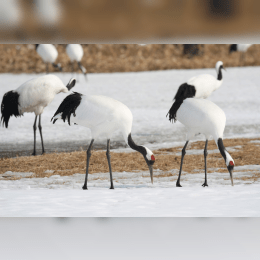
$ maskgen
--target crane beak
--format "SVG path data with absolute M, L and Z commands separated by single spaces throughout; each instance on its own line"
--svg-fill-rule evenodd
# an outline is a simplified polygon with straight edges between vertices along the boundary
M 149 167 L 150 172 L 151 182 L 153 185 L 153 166 L 152 165 L 148 165 Z
M 233 169 L 229 169 L 230 176 L 231 180 L 231 185 L 234 186 L 233 181 Z

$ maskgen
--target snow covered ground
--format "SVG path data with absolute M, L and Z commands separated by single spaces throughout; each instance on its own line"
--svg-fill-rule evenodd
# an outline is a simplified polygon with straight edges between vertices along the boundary
M 208 174 L 209 188 L 201 187 L 204 176 L 203 171 L 196 174 L 183 173 L 182 182 L 183 188 L 175 188 L 178 169 L 174 169 L 170 172 L 175 175 L 171 177 L 160 177 L 160 171 L 155 171 L 154 185 L 151 186 L 148 172 L 128 173 L 114 173 L 115 190 L 109 190 L 108 174 L 92 174 L 89 179 L 89 190 L 84 192 L 81 188 L 83 184 L 84 176 L 76 173 L 72 176 L 62 177 L 57 175 L 49 178 L 23 178 L 14 181 L 8 180 L 8 175 L 21 174 L 8 172 L 0 177 L 0 216 L 174 216 L 242 216 L 247 217 L 260 216 L 260 196 L 259 181 L 247 181 L 246 177 L 259 172 L 260 168 L 257 164 L 240 167 L 236 167 L 234 174 L 235 186 L 231 188 L 228 170 L 225 174 L 216 172 Z M 172 99 L 179 85 L 191 77 L 200 73 L 208 73 L 216 75 L 215 69 L 205 69 L 203 70 L 178 70 L 132 73 L 90 74 L 87 84 L 80 75 L 80 81 L 73 90 L 85 94 L 103 94 L 119 100 L 126 104 L 131 110 L 134 116 L 133 131 L 133 138 L 140 144 L 144 144 L 152 149 L 183 145 L 185 140 L 185 129 L 180 123 L 172 124 L 165 117 L 172 103 Z M 259 104 L 260 98 L 259 77 L 260 67 L 249 67 L 245 68 L 228 68 L 224 75 L 224 82 L 221 88 L 209 98 L 225 111 L 227 118 L 227 124 L 225 132 L 225 138 L 246 137 L 259 137 L 260 129 Z M 88 144 L 91 138 L 89 130 L 79 126 L 69 126 L 61 121 L 52 126 L 50 120 L 60 103 L 67 96 L 60 93 L 45 111 L 42 118 L 43 132 L 46 148 L 50 145 L 59 148 L 65 140 L 70 142 L 64 144 L 65 148 L 71 144 L 74 150 Z M 21 118 L 11 118 L 8 130 L 0 127 L 0 151 L 24 148 L 31 151 L 33 138 L 32 126 L 34 118 L 34 114 L 26 114 Z M 39 75 L 19 75 L 1 74 L 0 99 L 6 91 L 17 88 L 23 82 Z M 123 141 L 120 133 L 115 133 L 113 141 L 121 143 L 120 148 L 114 152 L 129 150 L 124 148 Z M 68 74 L 57 74 L 66 84 L 72 75 Z M 101 138 L 97 143 L 103 143 Z
M 123 216 L 134 217 L 161 217 L 165 216 L 172 217 L 217 217 L 221 216 L 232 217 L 260 217 L 260 180 L 255 182 L 242 180 L 243 177 L 251 177 L 255 173 L 259 173 L 260 166 L 245 166 L 237 167 L 234 176 L 234 186 L 232 187 L 228 172 L 224 173 L 208 173 L 208 188 L 200 187 L 204 181 L 204 176 L 202 172 L 195 174 L 190 174 L 183 172 L 181 182 L 182 188 L 175 188 L 178 170 L 170 171 L 175 176 L 161 177 L 159 170 L 154 172 L 154 185 L 150 184 L 149 172 L 126 172 L 113 174 L 115 190 L 109 190 L 109 173 L 102 173 L 89 175 L 88 190 L 83 192 L 84 174 L 75 174 L 71 176 L 63 176 L 55 175 L 48 178 L 23 178 L 13 181 L 7 180 L 9 172 L 5 173 L 3 178 L 0 174 L 0 216 L 4 217 L 19 216 L 42 216 L 71 217 L 84 216 L 99 217 L 119 217 Z M 18 177 L 20 173 L 15 173 Z

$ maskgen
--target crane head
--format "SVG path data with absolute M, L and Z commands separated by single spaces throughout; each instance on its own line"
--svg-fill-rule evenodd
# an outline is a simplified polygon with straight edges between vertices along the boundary
M 228 172 L 229 170 L 231 180 L 232 186 L 234 186 L 233 181 L 233 175 L 234 165 L 234 161 L 231 160 L 229 163 L 228 167 L 227 165 Z
M 150 150 L 146 147 L 144 147 L 146 151 L 146 154 L 143 154 L 144 157 L 147 164 L 149 168 L 151 180 L 151 181 L 153 185 L 153 165 L 155 162 L 155 158 L 151 150 Z

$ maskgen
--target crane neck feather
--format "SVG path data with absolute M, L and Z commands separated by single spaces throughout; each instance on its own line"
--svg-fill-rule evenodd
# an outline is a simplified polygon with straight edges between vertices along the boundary
M 222 72 L 223 65 L 222 67 L 222 64 L 219 68 L 218 73 L 218 77 L 216 78 L 220 81 L 223 79 Z
M 219 149 L 221 154 L 224 159 L 227 166 L 228 166 L 230 161 L 233 161 L 232 157 L 230 155 L 226 150 L 225 146 L 224 146 L 222 138 L 219 138 L 217 142 L 218 146 Z
M 136 145 L 131 136 L 131 132 L 128 136 L 128 144 L 132 149 L 137 151 L 144 155 L 145 157 L 146 153 L 146 149 L 142 146 L 140 146 Z

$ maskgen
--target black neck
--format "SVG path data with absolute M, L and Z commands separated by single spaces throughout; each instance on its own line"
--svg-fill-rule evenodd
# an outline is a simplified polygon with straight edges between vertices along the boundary
M 224 159 L 226 163 L 226 158 L 225 149 L 222 138 L 219 138 L 218 141 L 218 147 L 223 158 L 224 158 Z
M 142 146 L 139 146 L 135 144 L 131 136 L 131 132 L 128 136 L 128 143 L 130 147 L 134 150 L 138 151 L 139 152 L 145 156 L 147 152 L 146 153 L 146 149 Z
M 218 78 L 216 79 L 221 80 L 222 80 L 222 70 L 223 66 L 221 65 L 219 68 L 218 74 Z

